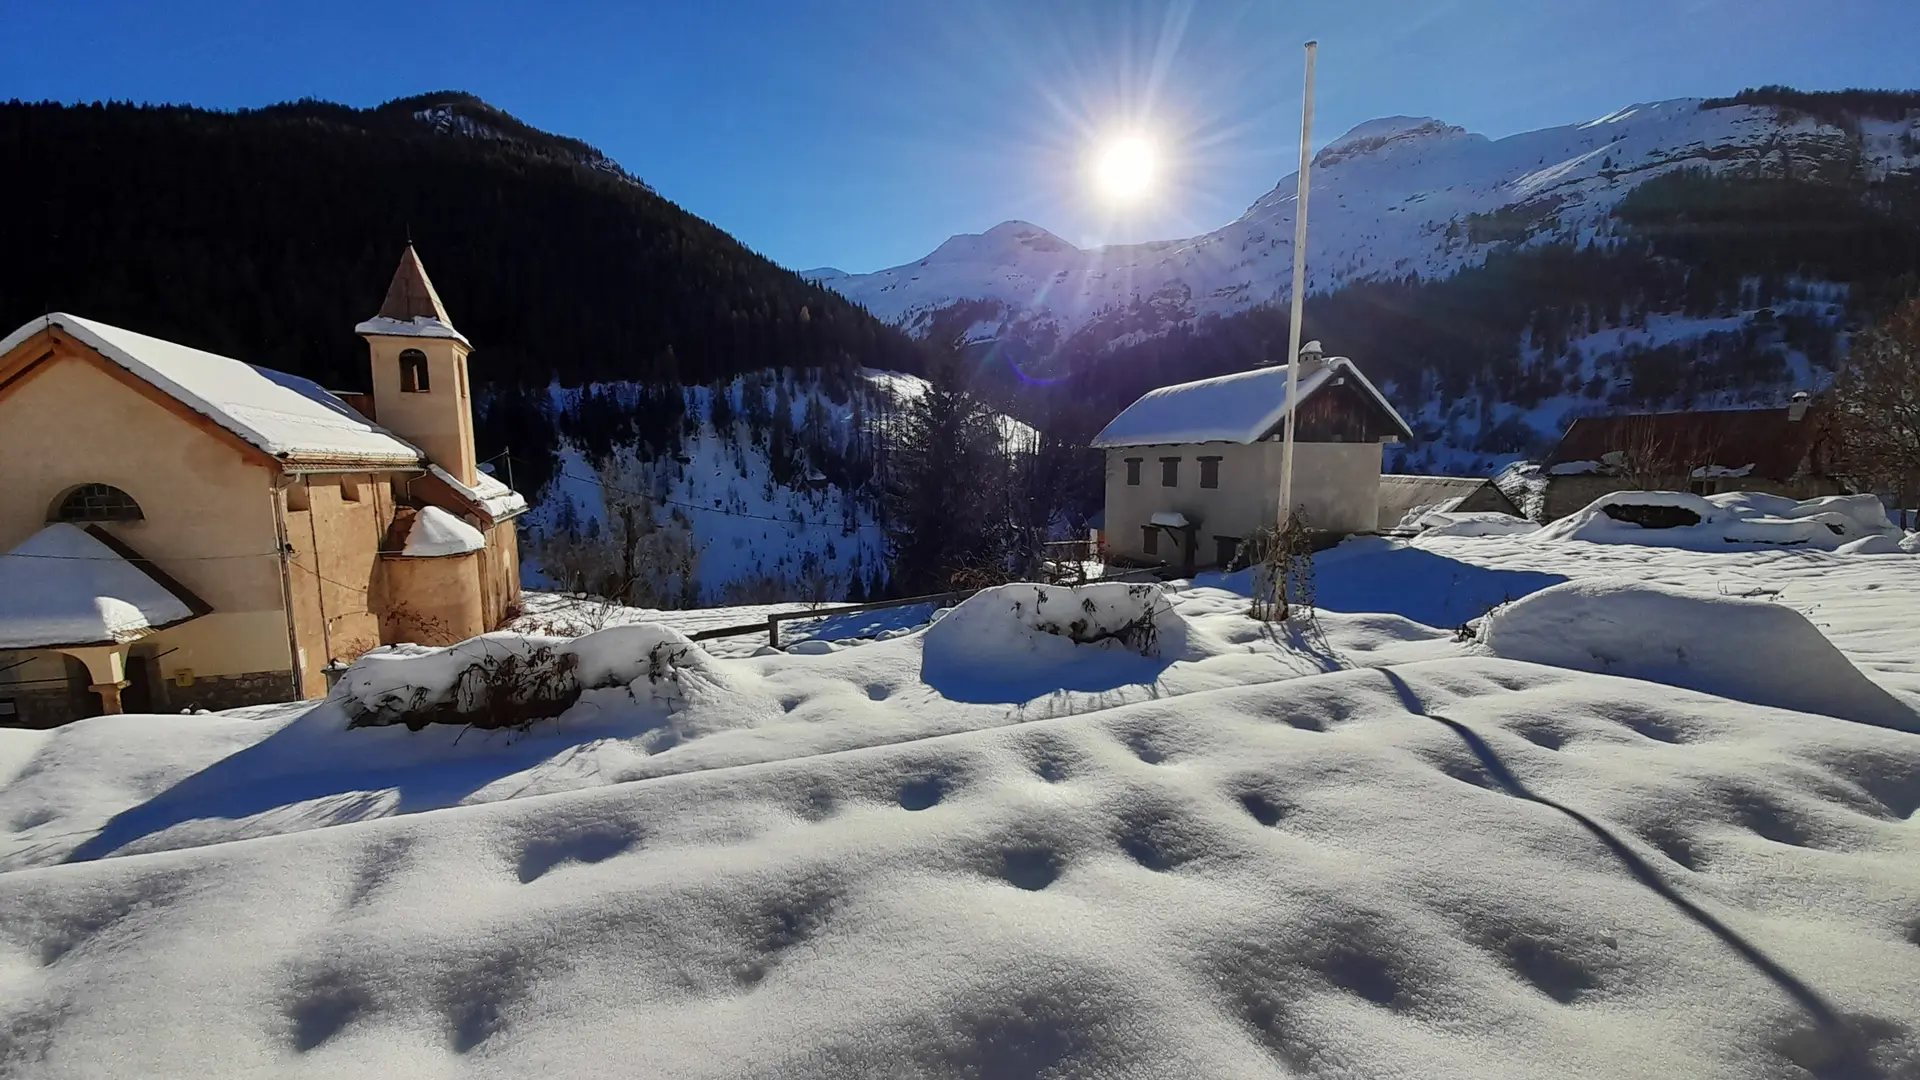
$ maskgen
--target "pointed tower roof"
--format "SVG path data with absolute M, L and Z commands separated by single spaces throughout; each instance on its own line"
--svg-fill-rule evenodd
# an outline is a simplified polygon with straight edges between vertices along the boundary
M 451 338 L 466 343 L 466 339 L 454 327 L 413 245 L 410 241 L 404 250 L 383 302 L 376 316 L 358 325 L 355 331 L 362 334 Z
M 451 327 L 451 321 L 413 245 L 409 242 L 405 248 L 378 315 L 399 320 L 408 320 L 416 318 L 433 318 Z

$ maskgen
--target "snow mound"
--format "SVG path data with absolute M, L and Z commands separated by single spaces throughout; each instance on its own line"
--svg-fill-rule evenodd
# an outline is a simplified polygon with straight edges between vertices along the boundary
M 1903 552 L 1907 553 L 1920 554 L 1920 531 L 1915 531 L 1907 534 L 1899 543 L 1899 549 Z
M 467 554 L 485 549 L 485 538 L 477 529 L 441 508 L 428 506 L 418 512 L 409 531 L 403 552 L 407 557 L 434 557 Z
M 1534 541 L 1550 543 L 1573 540 L 1601 543 L 1628 543 L 1658 546 L 1721 548 L 1731 544 L 1790 546 L 1838 550 L 1864 538 L 1885 536 L 1898 542 L 1899 532 L 1888 520 L 1883 504 L 1872 495 L 1832 496 L 1803 501 L 1755 492 L 1739 492 L 1710 496 L 1671 491 L 1623 491 L 1606 494 L 1580 511 L 1546 526 L 1533 536 Z
M 696 698 L 725 694 L 729 687 L 710 657 L 679 632 L 656 623 L 613 627 L 570 640 L 496 631 L 443 648 L 402 645 L 377 649 L 357 659 L 330 694 L 356 728 L 402 724 L 415 731 L 431 723 L 455 723 L 482 728 L 519 727 L 540 719 L 563 718 L 576 710 L 668 713 Z
M 1492 611 L 1482 623 L 1478 639 L 1488 651 L 1505 658 L 1669 684 L 1763 705 L 1831 716 L 1920 733 L 1920 716 L 1867 677 L 1800 613 L 1778 603 L 1621 580 L 1597 580 L 1555 585 Z
M 1035 694 L 1057 689 L 1081 688 L 1086 677 L 1113 683 L 1150 682 L 1168 663 L 1199 659 L 1221 652 L 1220 645 L 1194 630 L 1157 585 L 1116 583 L 1064 586 L 1017 583 L 983 590 L 947 612 L 923 632 L 923 678 L 951 697 L 985 685 L 1023 684 Z
M 1469 512 L 1435 511 L 1419 517 L 1418 526 L 1425 535 L 1469 537 L 1504 536 L 1532 533 L 1541 529 L 1538 524 L 1509 514 L 1494 512 Z

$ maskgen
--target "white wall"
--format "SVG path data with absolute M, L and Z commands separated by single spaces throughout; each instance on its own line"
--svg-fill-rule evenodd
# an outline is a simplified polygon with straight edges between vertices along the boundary
M 1276 440 L 1253 444 L 1217 443 L 1116 448 L 1106 451 L 1106 535 L 1111 553 L 1135 559 L 1159 558 L 1177 564 L 1178 552 L 1170 537 L 1162 535 L 1158 555 L 1145 554 L 1143 528 L 1155 512 L 1178 512 L 1197 525 L 1196 566 L 1216 564 L 1216 536 L 1242 537 L 1277 521 L 1282 447 Z M 1313 528 L 1344 533 L 1372 531 L 1377 527 L 1381 446 L 1375 443 L 1296 443 L 1294 498 Z M 1201 456 L 1221 457 L 1218 489 L 1201 488 Z M 1180 458 L 1176 487 L 1162 485 L 1162 458 Z M 1140 484 L 1128 485 L 1126 459 L 1140 458 Z

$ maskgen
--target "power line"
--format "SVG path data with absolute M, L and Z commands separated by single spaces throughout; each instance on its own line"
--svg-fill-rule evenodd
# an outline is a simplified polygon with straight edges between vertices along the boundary
M 847 529 L 884 531 L 886 526 L 875 523 L 855 523 L 851 525 L 826 521 L 800 520 L 729 510 L 671 499 L 657 499 L 649 493 L 630 490 L 606 483 L 601 479 L 559 470 L 558 475 L 583 482 L 592 483 L 603 489 L 645 499 L 652 503 L 679 507 L 697 512 L 771 522 L 784 525 L 839 530 L 844 533 Z

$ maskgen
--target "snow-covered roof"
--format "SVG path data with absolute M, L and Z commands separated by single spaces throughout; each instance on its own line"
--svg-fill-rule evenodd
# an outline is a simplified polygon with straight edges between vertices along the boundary
M 466 554 L 483 550 L 485 546 L 484 536 L 475 528 L 447 511 L 435 506 L 426 506 L 418 511 L 409 530 L 402 554 L 408 557 L 434 557 Z
M 1286 390 L 1288 366 L 1278 365 L 1164 387 L 1148 392 L 1109 422 L 1090 444 L 1096 448 L 1222 442 L 1251 444 L 1268 434 L 1284 419 L 1289 407 Z M 1330 357 L 1300 375 L 1297 386 L 1298 400 L 1304 401 L 1342 375 L 1348 375 L 1363 392 L 1371 397 L 1407 438 L 1413 437 L 1410 429 L 1381 394 L 1346 357 Z
M 1189 523 L 1187 518 L 1181 513 L 1177 511 L 1156 511 L 1150 517 L 1149 521 L 1150 525 L 1177 529 L 1186 527 Z
M 48 525 L 0 558 L 0 649 L 30 649 L 65 646 L 122 644 L 203 613 L 204 606 L 81 528 L 66 522 Z
M 417 466 L 423 452 L 366 419 L 335 396 L 309 380 L 69 314 L 55 313 L 27 322 L 0 343 L 1 355 L 47 327 L 56 327 L 144 381 L 271 456 L 290 463 Z
M 475 485 L 467 485 L 438 465 L 430 464 L 427 471 L 481 510 L 495 523 L 524 513 L 528 506 L 525 497 L 494 477 L 483 472 L 477 473 Z
M 398 319 L 385 316 L 375 316 L 356 325 L 355 332 L 360 334 L 453 339 L 470 346 L 468 339 L 450 325 L 436 318 L 421 316 L 408 319 Z

